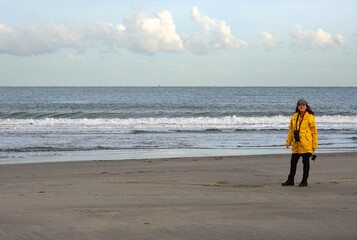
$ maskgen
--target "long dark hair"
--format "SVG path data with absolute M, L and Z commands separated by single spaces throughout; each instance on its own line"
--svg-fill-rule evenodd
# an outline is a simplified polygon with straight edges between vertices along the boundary
M 308 112 L 310 114 L 314 115 L 315 114 L 311 107 L 309 105 L 305 105 L 307 106 L 306 112 Z M 298 112 L 300 115 L 300 112 L 298 108 L 298 107 L 297 105 L 295 113 Z

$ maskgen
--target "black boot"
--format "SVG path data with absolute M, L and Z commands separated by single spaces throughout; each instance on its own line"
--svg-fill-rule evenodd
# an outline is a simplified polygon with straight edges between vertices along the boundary
M 302 187 L 307 187 L 308 185 L 308 184 L 306 180 L 302 180 L 300 184 L 297 186 Z
M 282 186 L 294 186 L 294 181 L 292 180 L 287 180 L 286 182 L 282 183 Z

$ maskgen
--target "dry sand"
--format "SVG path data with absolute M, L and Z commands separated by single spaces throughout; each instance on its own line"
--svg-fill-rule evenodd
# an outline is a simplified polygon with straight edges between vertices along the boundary
M 335 154 L 320 154 L 315 162 L 311 161 L 311 169 L 308 188 L 282 187 L 280 183 L 286 180 L 289 168 L 289 155 L 246 156 L 118 161 L 105 161 L 11 165 L 0 165 L 0 240 L 24 239 L 28 240 L 37 239 L 121 239 L 125 240 L 158 239 L 195 239 L 204 240 L 215 239 L 219 240 L 230 239 L 324 239 L 357 239 L 357 153 L 337 153 Z M 299 161 L 296 182 L 301 179 L 303 164 Z

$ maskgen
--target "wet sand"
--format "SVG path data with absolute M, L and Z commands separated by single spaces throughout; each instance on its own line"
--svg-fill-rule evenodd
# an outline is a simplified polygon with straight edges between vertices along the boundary
M 275 155 L 166 159 L 115 161 L 103 161 L 0 165 L 0 239 L 49 239 L 122 239 L 126 240 L 155 239 L 198 239 L 202 240 L 217 239 L 221 240 L 228 239 L 335 239 L 357 239 L 357 153 L 336 153 L 334 154 L 319 154 L 317 160 L 311 162 L 309 186 L 305 188 L 280 186 L 288 176 L 290 155 Z M 300 160 L 297 171 L 296 184 L 302 179 L 302 164 Z

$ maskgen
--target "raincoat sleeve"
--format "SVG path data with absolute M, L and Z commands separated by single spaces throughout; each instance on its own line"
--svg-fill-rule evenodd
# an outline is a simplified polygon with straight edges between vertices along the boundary
M 311 131 L 312 137 L 312 146 L 315 150 L 318 146 L 318 135 L 316 125 L 315 119 L 313 115 L 312 115 L 311 119 L 310 117 L 309 126 Z
M 294 137 L 293 133 L 294 129 L 293 122 L 293 116 L 290 121 L 289 130 L 288 136 L 286 142 L 286 146 L 290 146 L 292 142 Z

